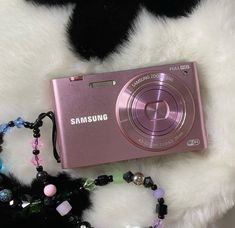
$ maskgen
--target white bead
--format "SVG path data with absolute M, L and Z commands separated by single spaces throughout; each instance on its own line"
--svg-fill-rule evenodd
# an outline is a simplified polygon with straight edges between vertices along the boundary
M 28 206 L 29 204 L 30 206 L 30 203 L 26 201 L 23 201 L 22 204 L 22 208 L 24 208 Z
M 72 209 L 72 207 L 68 201 L 64 201 L 56 207 L 56 209 L 61 216 L 64 216 L 69 213 Z

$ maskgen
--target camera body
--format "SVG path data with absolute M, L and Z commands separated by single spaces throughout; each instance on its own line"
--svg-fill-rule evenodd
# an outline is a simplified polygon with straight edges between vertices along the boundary
M 54 99 L 54 107 L 57 124 L 59 149 L 62 160 L 62 168 L 71 168 L 95 165 L 130 159 L 140 158 L 179 152 L 198 151 L 207 148 L 207 138 L 203 115 L 202 105 L 196 63 L 192 62 L 181 63 L 135 69 L 115 72 L 80 75 L 69 77 L 53 79 L 52 84 Z

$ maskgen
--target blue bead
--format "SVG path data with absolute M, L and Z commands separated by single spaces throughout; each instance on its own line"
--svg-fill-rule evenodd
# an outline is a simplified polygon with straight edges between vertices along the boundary
M 4 134 L 8 131 L 10 127 L 6 124 L 1 124 L 0 127 L 0 133 L 4 133 Z
M 4 189 L 0 191 L 0 201 L 4 203 L 9 202 L 11 201 L 13 197 L 12 192 L 12 191 L 8 189 Z
M 0 171 L 1 171 L 3 167 L 3 163 L 1 159 L 0 160 Z
M 24 125 L 25 121 L 20 117 L 18 117 L 15 121 L 14 119 L 14 123 L 17 128 L 22 128 Z

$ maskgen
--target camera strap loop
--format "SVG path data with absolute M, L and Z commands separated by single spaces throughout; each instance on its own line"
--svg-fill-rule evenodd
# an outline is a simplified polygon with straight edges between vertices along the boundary
M 50 118 L 50 121 L 51 119 L 53 125 L 52 130 L 52 137 L 53 153 L 55 158 L 58 163 L 60 163 L 61 162 L 60 157 L 57 151 L 56 146 L 57 131 L 55 117 L 54 113 L 51 111 L 50 111 L 46 113 L 41 113 L 33 124 L 33 129 L 35 130 L 42 126 L 43 124 L 42 120 L 46 117 Z

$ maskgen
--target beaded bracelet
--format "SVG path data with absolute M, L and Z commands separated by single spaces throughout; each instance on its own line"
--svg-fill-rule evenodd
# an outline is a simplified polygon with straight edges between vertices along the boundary
M 42 160 L 40 156 L 40 148 L 42 147 L 42 143 L 40 139 L 40 129 L 43 125 L 43 118 L 48 117 L 51 119 L 53 124 L 52 135 L 53 151 L 55 159 L 60 163 L 60 159 L 56 149 L 56 129 L 54 113 L 52 112 L 45 113 L 41 113 L 38 117 L 36 121 L 32 123 L 25 121 L 20 117 L 15 120 L 8 123 L 0 125 L 0 134 L 4 134 L 14 127 L 20 128 L 24 127 L 33 130 L 33 136 L 34 138 L 32 142 L 33 154 L 31 161 L 35 166 L 37 171 L 36 180 L 42 183 L 44 187 L 43 191 L 44 193 L 42 198 L 27 202 L 19 202 L 20 199 L 14 198 L 14 191 L 4 187 L 4 182 L 0 175 L 0 202 L 11 207 L 17 206 L 18 209 L 23 209 L 30 206 L 39 204 L 46 208 L 52 207 L 63 217 L 67 220 L 68 224 L 78 228 L 92 228 L 91 224 L 86 221 L 82 221 L 80 217 L 73 213 L 69 198 L 78 191 L 87 191 L 89 192 L 94 190 L 96 186 L 104 186 L 112 182 L 117 183 L 124 181 L 128 183 L 132 182 L 136 185 L 151 189 L 155 198 L 157 199 L 156 212 L 158 216 L 153 225 L 147 228 L 163 228 L 163 220 L 167 212 L 167 206 L 164 202 L 164 190 L 158 187 L 153 181 L 151 177 L 145 177 L 142 173 L 138 172 L 134 174 L 130 171 L 127 172 L 122 175 L 119 173 L 115 173 L 112 175 L 102 175 L 97 177 L 96 179 L 84 178 L 82 186 L 77 186 L 66 196 L 62 196 L 61 192 L 57 192 L 57 186 L 50 182 L 50 177 L 46 171 L 44 171 L 42 164 Z M 0 171 L 3 166 L 0 159 Z M 40 210 L 35 210 L 39 213 L 40 213 Z

